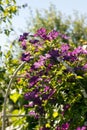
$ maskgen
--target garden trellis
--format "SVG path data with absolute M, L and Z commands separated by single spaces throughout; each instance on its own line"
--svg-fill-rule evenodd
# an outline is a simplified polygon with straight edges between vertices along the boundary
M 17 116 L 15 117 L 23 116 L 27 116 L 25 115 L 7 115 L 6 112 L 6 103 L 8 96 L 9 95 L 11 86 L 14 79 L 15 77 L 16 79 L 16 76 L 19 70 L 23 67 L 26 62 L 23 62 L 17 69 L 14 73 L 12 77 L 11 78 L 11 79 L 7 88 L 6 94 L 4 98 L 4 102 L 2 116 L 2 130 L 5 130 L 5 123 L 6 117 Z
M 6 110 L 7 100 L 8 96 L 10 93 L 11 86 L 15 78 L 20 76 L 17 77 L 17 75 L 17 74 L 26 63 L 26 61 L 22 63 L 21 63 L 14 73 L 11 77 L 11 78 L 8 85 L 6 93 L 4 99 L 4 101 L 2 113 L 2 130 L 5 130 L 6 126 L 5 127 L 6 122 L 6 118 L 15 117 L 24 117 L 25 115 L 25 117 L 29 116 L 29 114 L 25 114 L 19 115 L 21 114 L 17 115 L 19 114 L 15 115 L 17 114 L 13 115 L 15 114 L 6 114 Z M 25 77 L 21 77 L 21 76 L 19 77 L 23 78 Z M 31 59 L 32 59 L 32 58 L 31 57 Z M 40 122 L 39 123 L 40 125 Z

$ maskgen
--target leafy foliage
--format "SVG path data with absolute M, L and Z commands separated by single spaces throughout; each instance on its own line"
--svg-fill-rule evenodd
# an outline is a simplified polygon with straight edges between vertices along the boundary
M 19 4 L 18 6 L 16 0 L 0 0 L 0 26 L 1 24 L 0 29 L 0 33 L 3 33 L 7 35 L 8 37 L 11 31 L 12 33 L 13 29 L 11 26 L 12 25 L 12 21 L 11 21 L 14 15 L 17 15 L 17 11 L 18 13 L 19 9 L 24 8 L 28 5 L 27 4 L 23 5 L 20 6 Z
M 25 33 L 19 37 L 19 41 L 14 41 L 11 48 L 4 56 L 5 60 L 4 61 L 4 66 L 0 68 L 0 87 L 1 85 L 0 94 L 0 109 L 2 109 L 3 102 L 3 98 L 6 92 L 7 86 L 13 73 L 22 61 L 20 60 L 26 61 L 26 65 L 22 69 L 15 78 L 11 88 L 10 93 L 8 97 L 8 103 L 6 108 L 7 114 L 11 113 L 12 114 L 28 114 L 28 116 L 22 117 L 7 117 L 6 127 L 24 130 L 29 129 L 42 130 L 46 129 L 47 130 L 59 130 L 61 126 L 63 130 L 64 129 L 68 129 L 72 130 L 77 129 L 86 129 L 85 123 L 87 120 L 87 90 L 86 86 L 87 82 L 87 64 L 86 66 L 87 61 L 86 56 L 87 58 L 87 51 L 82 48 L 82 44 L 86 44 L 86 38 L 87 28 L 84 24 L 84 18 L 80 18 L 73 20 L 69 17 L 65 20 L 60 12 L 57 16 L 56 10 L 51 6 L 49 11 L 45 10 L 45 14 L 44 18 L 37 10 L 37 15 L 34 20 L 32 31 L 35 34 L 29 33 Z M 8 14 L 6 17 L 10 18 Z M 16 53 L 18 48 L 18 54 Z M 0 121 L 0 126 L 2 125 Z M 21 50 L 19 46 L 21 46 Z M 36 29 L 41 28 L 38 30 Z
M 49 129 L 51 130 L 56 129 L 54 130 L 61 129 L 68 129 L 72 130 L 74 129 L 78 129 L 78 127 L 84 127 L 86 130 L 86 126 L 83 125 L 86 121 L 87 117 L 85 116 L 87 111 L 84 111 L 85 108 L 87 108 L 86 98 L 84 95 L 83 90 L 85 93 L 85 95 L 87 95 L 86 84 L 84 85 L 83 83 L 86 77 L 86 72 L 87 66 L 86 62 L 87 50 L 85 50 L 80 46 L 76 47 L 71 45 L 73 44 L 68 40 L 70 39 L 67 35 L 57 31 L 53 30 L 49 32 L 44 28 L 40 28 L 32 37 L 27 33 L 26 38 L 25 36 L 24 38 L 25 34 L 21 35 L 19 40 L 24 51 L 22 54 L 22 56 L 21 60 L 28 62 L 26 66 L 27 67 L 24 67 L 24 72 L 26 72 L 27 82 L 27 83 L 24 96 L 25 100 L 27 100 L 27 104 L 24 105 L 28 112 L 29 116 L 30 116 L 28 121 L 30 122 L 32 118 L 37 122 L 36 124 L 31 126 L 27 126 L 32 129 L 34 128 L 37 129 Z M 66 42 L 62 42 L 62 39 L 66 40 Z M 33 56 L 33 59 L 30 58 Z M 27 71 L 25 71 L 25 68 L 26 68 Z M 78 72 L 80 71 L 81 73 Z

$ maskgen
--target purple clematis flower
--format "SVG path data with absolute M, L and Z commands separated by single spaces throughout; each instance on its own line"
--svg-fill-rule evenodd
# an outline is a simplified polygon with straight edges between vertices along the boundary
M 70 104 L 66 104 L 66 106 L 65 104 L 63 108 L 65 112 L 67 110 L 70 108 Z
M 34 63 L 34 67 L 35 69 L 39 68 L 44 65 L 44 61 L 42 60 L 43 61 L 38 60 L 40 61 Z
M 35 44 L 39 42 L 39 40 L 36 39 L 28 41 L 33 44 Z
M 29 33 L 25 33 L 27 32 L 23 33 L 23 36 L 26 38 L 27 37 Z
M 42 96 L 42 100 L 48 100 L 49 94 L 43 93 Z
M 58 37 L 59 34 L 60 33 L 54 30 L 52 30 L 47 36 L 47 40 L 51 41 L 52 40 L 53 40 Z
M 24 39 L 21 44 L 22 47 L 25 51 L 26 49 L 26 41 Z
M 68 44 L 62 44 L 61 49 L 62 53 L 64 53 L 68 51 L 70 47 L 69 46 Z
M 19 41 L 23 41 L 25 39 L 23 35 L 20 35 Z
M 34 105 L 34 103 L 32 102 L 28 102 L 30 103 L 23 106 L 26 108 L 33 107 Z
M 62 130 L 68 130 L 70 125 L 69 123 L 66 123 L 62 124 Z
M 72 52 L 70 52 L 63 54 L 63 56 L 64 60 L 68 61 L 73 62 L 77 60 L 77 56 L 75 54 L 74 56 Z
M 39 28 L 41 29 L 37 30 L 37 34 L 39 35 L 44 34 L 46 33 L 46 29 L 44 28 Z
M 48 59 L 52 56 L 50 54 L 45 54 L 45 59 Z
M 23 40 L 27 39 L 27 37 L 29 33 L 23 33 L 23 35 L 20 35 L 19 41 L 23 41 Z
M 43 39 L 46 40 L 47 36 L 46 37 L 47 33 L 46 35 L 46 29 L 44 28 L 39 28 L 41 29 L 37 30 L 37 33 L 33 36 L 38 36 Z
M 59 126 L 55 129 L 58 130 L 68 130 L 70 125 L 69 123 L 64 123 L 64 125 L 63 123 L 61 127 Z
M 30 111 L 29 114 L 31 116 L 35 118 L 38 118 L 38 114 L 34 111 Z
M 87 126 L 83 126 L 81 127 L 77 127 L 76 130 L 87 130 Z
M 44 91 L 45 92 L 46 92 L 51 88 L 49 86 L 45 86 Z
M 32 91 L 34 92 L 29 92 L 24 95 L 25 99 L 28 100 L 33 100 L 35 97 L 36 92 Z
M 24 61 L 28 61 L 26 62 L 30 61 L 30 53 L 28 52 L 24 52 L 26 53 L 22 53 L 22 57 L 21 60 Z
M 51 50 L 49 53 L 51 57 L 56 58 L 59 56 L 59 50 L 58 50 L 54 49 L 56 50 Z
M 44 65 L 46 59 L 49 59 L 51 57 L 50 54 L 45 54 L 45 56 L 43 56 L 41 55 L 39 60 L 38 61 L 34 63 L 33 67 L 36 69 L 39 68 Z
M 40 79 L 38 76 L 34 76 L 30 78 L 29 85 L 30 83 L 29 88 L 30 88 L 34 86 Z
M 87 68 L 87 64 L 86 64 L 82 67 L 85 71 Z
M 72 53 L 73 56 L 77 56 L 81 54 L 87 54 L 87 51 L 85 50 L 80 46 L 79 47 L 73 50 Z
M 68 40 L 70 38 L 65 34 L 60 34 L 63 39 Z
M 33 91 L 27 93 L 26 92 L 24 96 L 26 100 L 33 100 L 38 97 L 39 93 L 39 90 L 38 89 L 34 89 Z
M 57 130 L 61 130 L 61 129 L 58 125 L 56 129 Z

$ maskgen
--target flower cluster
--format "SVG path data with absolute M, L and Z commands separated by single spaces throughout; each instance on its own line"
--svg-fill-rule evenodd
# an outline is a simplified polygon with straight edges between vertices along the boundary
M 28 52 L 24 52 L 26 53 L 22 53 L 22 57 L 21 60 L 23 61 L 27 61 L 27 63 L 30 59 L 30 53 Z
M 87 130 L 87 126 L 81 126 L 83 127 L 79 127 L 75 130 Z
M 23 33 L 23 35 L 20 35 L 19 41 L 25 41 L 23 40 L 27 39 L 27 37 L 29 33 Z
M 56 129 L 57 130 L 68 130 L 69 129 L 69 125 L 71 124 L 68 123 L 64 123 L 64 125 L 63 123 L 61 127 L 58 126 Z
M 24 95 L 24 97 L 27 103 L 24 105 L 25 109 L 30 111 L 28 112 L 29 116 L 41 121 L 40 127 L 38 123 L 37 123 L 35 127 L 35 129 L 38 125 L 38 129 L 43 130 L 86 130 L 86 126 L 84 126 L 84 123 L 87 117 L 86 116 L 86 109 L 84 112 L 84 110 L 87 106 L 86 102 L 83 98 L 83 92 L 84 88 L 86 92 L 87 76 L 86 72 L 87 68 L 87 59 L 86 61 L 87 54 L 87 50 L 84 49 L 80 46 L 76 47 L 70 43 L 70 40 L 67 44 L 67 41 L 63 42 L 62 39 L 69 40 L 69 38 L 69 37 L 55 30 L 50 31 L 52 32 L 46 32 L 48 31 L 44 28 L 40 28 L 32 37 L 30 37 L 27 32 L 20 36 L 19 40 L 24 51 L 22 54 L 21 59 L 22 61 L 26 61 L 27 63 L 25 70 L 27 70 L 26 76 L 28 85 L 27 83 L 26 87 L 27 91 Z M 58 115 L 54 116 L 55 109 L 57 114 Z M 80 125 L 79 121 L 80 123 L 81 121 L 81 127 Z M 60 40 L 61 38 L 61 42 L 59 42 Z M 31 56 L 33 57 L 31 60 Z M 48 124 L 50 125 L 45 125 Z
M 59 36 L 63 38 L 64 39 L 69 39 L 69 37 L 64 34 L 62 34 L 59 32 L 55 30 L 50 31 L 52 32 L 47 33 L 47 30 L 44 28 L 39 28 L 41 29 L 37 30 L 36 34 L 34 34 L 35 38 L 37 36 L 43 39 L 43 40 L 47 40 L 51 41 L 55 39 Z

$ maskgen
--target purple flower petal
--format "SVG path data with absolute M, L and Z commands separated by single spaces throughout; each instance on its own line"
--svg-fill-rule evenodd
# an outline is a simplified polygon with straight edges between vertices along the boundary
M 43 39 L 45 40 L 47 36 L 46 35 L 46 29 L 44 28 L 40 28 L 41 29 L 37 30 L 37 33 L 33 36 L 38 36 Z
M 52 30 L 47 36 L 47 40 L 51 41 L 52 40 L 53 40 L 58 37 L 59 34 L 60 33 L 54 30 Z
M 77 127 L 76 130 L 81 130 L 81 127 Z
M 35 39 L 33 40 L 28 41 L 33 44 L 40 42 L 38 41 L 40 40 Z
M 29 33 L 23 33 L 23 35 L 20 35 L 19 41 L 22 41 L 26 39 Z
M 81 127 L 77 127 L 76 130 L 87 130 L 87 126 L 83 126 Z
M 29 113 L 29 115 L 34 117 L 37 118 L 38 118 L 38 114 L 34 111 L 31 110 Z
M 87 126 L 82 126 L 81 130 L 87 130 Z
M 29 104 L 24 105 L 24 107 L 29 108 L 29 107 L 33 107 L 34 105 L 34 103 L 33 102 L 29 102 Z
M 87 68 L 87 64 L 86 64 L 82 67 L 85 71 Z
M 70 108 L 70 104 L 66 104 L 66 106 L 65 104 L 63 108 L 65 112 L 67 110 Z
M 56 58 L 59 56 L 59 51 L 57 50 L 51 50 L 49 53 L 51 57 Z
M 60 34 L 63 39 L 68 40 L 70 38 L 65 34 Z
M 39 61 L 34 63 L 34 65 L 35 69 L 39 68 L 44 65 L 44 61 L 43 60 L 41 61 L 40 59 Z
M 23 33 L 23 36 L 26 38 L 29 34 L 30 33 L 25 33 L 27 32 Z
M 26 62 L 30 61 L 30 53 L 28 52 L 24 52 L 26 53 L 22 53 L 22 57 L 21 60 L 24 61 L 28 61 Z
M 62 126 L 63 130 L 68 130 L 68 129 L 70 125 L 69 123 L 64 123 Z
M 24 39 L 21 44 L 23 49 L 26 50 L 26 41 Z
M 69 46 L 68 44 L 62 44 L 61 49 L 62 53 L 64 53 L 68 51 L 70 47 Z
M 61 130 L 61 128 L 59 126 L 55 129 L 57 130 Z

